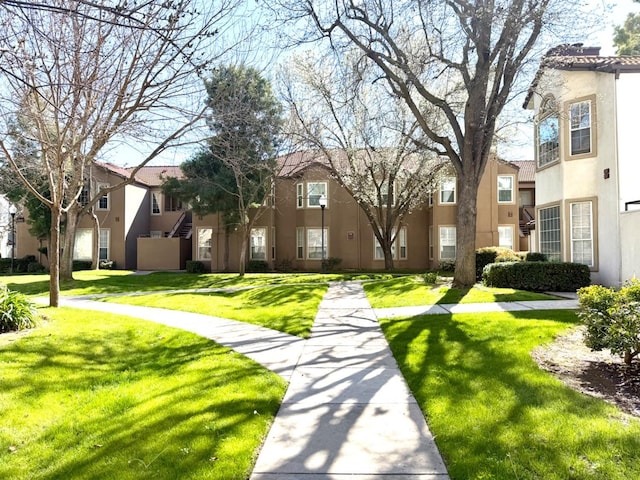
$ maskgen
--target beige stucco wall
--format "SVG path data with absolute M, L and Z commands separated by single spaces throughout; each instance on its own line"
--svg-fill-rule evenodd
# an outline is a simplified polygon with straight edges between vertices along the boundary
M 191 258 L 191 241 L 183 238 L 179 238 L 175 237 L 171 238 L 145 238 L 141 237 L 137 239 L 137 260 L 138 270 L 148 271 L 167 270 L 181 270 L 185 269 L 186 261 Z
M 621 281 L 623 282 L 632 278 L 640 278 L 640 241 L 638 241 L 638 235 L 640 232 L 640 210 L 622 213 L 620 217 L 621 237 L 621 241 L 624 246 L 621 257 Z

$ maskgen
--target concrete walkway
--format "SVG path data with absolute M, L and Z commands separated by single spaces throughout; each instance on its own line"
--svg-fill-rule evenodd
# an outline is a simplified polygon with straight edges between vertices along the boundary
M 251 480 L 335 480 L 404 479 L 409 480 L 448 479 L 447 472 L 421 411 L 405 383 L 362 288 L 358 283 L 349 282 L 331 285 L 319 308 L 310 338 L 305 345 L 282 404 L 256 463 Z
M 133 316 L 193 332 L 229 347 L 255 360 L 290 382 L 283 402 L 257 460 L 251 480 L 443 480 L 449 477 L 423 415 L 400 373 L 377 321 L 377 317 L 410 316 L 422 314 L 577 308 L 577 300 L 443 305 L 372 310 L 360 284 L 356 282 L 332 283 L 321 303 L 309 339 L 305 340 L 258 326 L 200 314 L 96 301 L 88 298 L 60 297 L 61 305 Z

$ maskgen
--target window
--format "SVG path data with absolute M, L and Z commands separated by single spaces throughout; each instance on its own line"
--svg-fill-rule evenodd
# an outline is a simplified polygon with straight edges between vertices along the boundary
M 392 257 L 396 260 L 398 257 L 398 253 L 400 259 L 407 259 L 406 234 L 406 227 L 401 227 L 398 234 L 394 240 L 391 248 L 392 252 Z M 378 240 L 374 234 L 374 260 L 384 260 L 384 253 L 382 248 Z M 395 228 L 391 235 L 395 235 Z
M 452 226 L 444 227 L 440 227 L 440 260 L 454 260 L 456 256 L 456 227 Z
M 572 262 L 584 264 L 590 266 L 594 266 L 592 215 L 592 202 L 587 201 L 570 204 L 571 240 L 572 258 Z
M 308 207 L 319 207 L 320 203 L 319 200 L 323 195 L 326 197 L 327 184 L 323 182 L 307 182 Z
M 183 211 L 183 206 L 182 201 L 175 197 L 166 195 L 164 197 L 164 210 L 168 212 Z
M 267 229 L 263 227 L 251 229 L 250 248 L 250 260 L 266 260 L 266 233 Z
M 161 214 L 160 203 L 160 193 L 158 192 L 152 192 L 151 195 L 151 214 L 154 215 L 159 215 Z
M 162 238 L 163 236 L 163 232 L 161 231 L 151 231 L 150 234 L 150 238 Z
M 577 155 L 591 152 L 591 101 L 582 101 L 570 105 L 570 155 Z
M 99 229 L 99 260 L 108 260 L 109 258 L 110 229 Z
M 307 231 L 307 259 L 317 259 L 328 258 L 327 228 L 325 228 L 323 233 L 322 229 L 316 228 L 309 228 Z M 322 246 L 324 242 L 324 257 L 323 255 Z
M 109 205 L 110 195 L 109 193 L 106 193 L 102 194 L 98 202 L 97 207 L 98 210 L 109 210 L 110 206 Z M 98 187 L 98 191 L 99 191 L 103 188 L 109 188 L 109 184 L 101 183 L 97 185 Z
M 304 184 L 300 183 L 301 184 L 297 184 L 297 202 L 296 204 L 297 208 L 302 208 L 304 205 Z
M 212 234 L 212 228 L 197 228 L 197 260 L 211 260 Z
M 456 177 L 446 177 L 441 181 L 440 188 L 440 204 L 456 204 Z
M 305 239 L 304 228 L 301 228 L 301 227 L 296 229 L 296 258 L 299 259 L 304 259 L 304 249 Z
M 74 260 L 92 260 L 93 256 L 93 229 L 77 229 L 75 239 L 73 257 Z
M 391 197 L 391 206 L 395 205 L 395 185 L 392 183 L 390 187 L 388 183 L 390 182 L 386 181 L 381 184 L 380 188 L 381 206 L 385 206 L 389 205 L 389 194 Z
M 539 224 L 539 240 L 540 252 L 545 253 L 550 261 L 561 261 L 561 241 L 560 218 L 560 206 L 552 206 L 554 207 L 543 208 L 539 210 L 538 220 Z
M 500 175 L 497 177 L 498 187 L 498 203 L 513 203 L 514 199 L 514 176 L 510 175 Z
M 78 203 L 82 206 L 86 206 L 88 204 L 89 198 L 89 190 L 87 185 L 83 185 L 80 195 L 78 199 Z
M 498 226 L 498 230 L 499 244 L 500 247 L 504 247 L 513 250 L 514 246 L 514 240 L 513 242 L 514 236 L 514 228 L 510 224 L 506 226 Z
M 434 203 L 433 196 L 433 191 L 429 191 L 428 194 L 428 206 L 429 208 L 433 207 L 433 201 Z
M 556 104 L 553 99 L 549 99 L 543 103 L 541 110 L 541 118 L 537 125 L 537 138 L 538 168 L 556 162 L 559 158 L 559 121 Z

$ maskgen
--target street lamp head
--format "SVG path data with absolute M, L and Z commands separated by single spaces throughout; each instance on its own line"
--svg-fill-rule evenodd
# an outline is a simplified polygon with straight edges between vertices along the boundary
M 9 212 L 11 216 L 13 216 L 17 213 L 17 209 L 15 205 L 13 204 L 12 203 L 9 207 Z
M 327 199 L 326 195 L 323 194 L 319 199 L 319 204 L 322 209 L 323 209 L 326 207 L 327 203 Z

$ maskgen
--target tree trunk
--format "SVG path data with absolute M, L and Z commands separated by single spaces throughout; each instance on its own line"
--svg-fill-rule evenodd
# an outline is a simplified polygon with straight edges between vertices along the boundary
M 458 187 L 458 200 L 456 239 L 456 260 L 453 284 L 456 287 L 461 288 L 470 287 L 476 283 L 476 270 L 475 253 L 477 202 L 478 181 L 470 174 L 467 175 L 458 173 L 457 183 Z
M 632 361 L 633 357 L 631 351 L 627 350 L 625 350 L 624 355 L 624 362 L 626 365 L 630 365 Z
M 390 242 L 384 242 L 381 246 L 383 250 L 384 255 L 385 271 L 392 271 L 394 268 L 394 263 L 393 259 L 392 246 Z
M 67 212 L 65 226 L 65 233 L 63 237 L 62 253 L 60 256 L 60 279 L 66 281 L 73 280 L 73 266 L 74 244 L 78 220 L 78 214 L 76 210 L 72 208 Z
M 246 269 L 246 252 L 248 243 L 246 234 L 243 234 L 242 237 L 239 260 L 239 276 L 244 276 Z
M 49 296 L 50 300 L 49 307 L 59 307 L 60 281 L 60 237 L 61 211 L 60 207 L 54 204 L 51 208 L 50 249 L 48 253 L 50 274 L 50 289 Z

